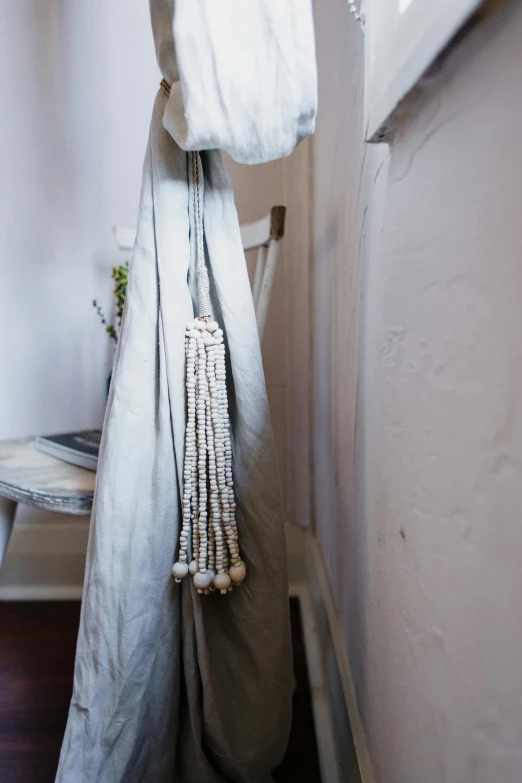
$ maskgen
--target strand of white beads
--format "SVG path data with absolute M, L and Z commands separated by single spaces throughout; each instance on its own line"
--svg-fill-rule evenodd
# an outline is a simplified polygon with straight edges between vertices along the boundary
M 194 479 L 194 472 L 196 461 L 195 401 L 195 373 L 196 351 L 196 334 L 188 333 L 186 340 L 186 362 L 187 376 L 186 380 L 187 392 L 187 420 L 185 444 L 184 479 L 184 487 L 182 503 L 182 525 L 180 535 L 179 558 L 173 569 L 173 574 L 177 582 L 187 575 L 189 568 L 187 561 L 188 543 L 191 529 L 192 511 L 197 505 L 197 497 Z
M 208 464 L 208 482 L 210 490 L 208 536 L 209 540 L 208 563 L 208 567 L 207 571 L 210 576 L 210 592 L 215 589 L 214 584 L 216 555 L 215 526 L 213 519 L 214 515 L 212 486 L 214 482 L 216 469 L 215 458 L 214 436 L 212 428 L 211 415 L 211 405 L 210 392 L 208 389 L 208 348 L 207 351 L 207 388 L 208 392 L 206 400 L 206 429 Z M 207 346 L 207 335 L 205 334 L 203 338 L 205 346 Z
M 201 332 L 200 336 L 197 341 L 197 388 L 196 411 L 197 431 L 198 465 L 198 486 L 199 548 L 198 571 L 194 576 L 194 584 L 199 591 L 203 592 L 209 588 L 211 583 L 211 576 L 207 570 L 208 544 L 207 479 L 207 453 L 206 430 L 206 409 L 207 389 L 208 385 L 206 371 L 206 352 L 202 333 L 206 330 L 206 321 L 198 320 L 194 327 Z
M 224 518 L 226 511 L 222 499 L 222 470 L 224 463 L 223 422 L 221 408 L 221 386 L 216 376 L 216 360 L 221 349 L 222 333 L 216 322 L 210 322 L 206 327 L 212 333 L 212 342 L 209 341 L 207 373 L 209 380 L 209 387 L 211 396 L 212 416 L 212 422 L 215 440 L 216 468 L 214 506 L 216 513 L 216 519 L 219 523 L 216 527 L 216 575 L 214 581 L 215 586 L 224 595 L 231 587 L 231 581 L 228 571 L 228 554 L 225 547 L 225 539 L 223 526 L 225 522 Z
M 239 551 L 237 525 L 235 516 L 234 485 L 232 473 L 232 457 L 230 437 L 230 429 L 226 383 L 225 350 L 223 342 L 222 332 L 219 328 L 215 333 L 216 337 L 216 342 L 221 341 L 217 346 L 216 369 L 216 376 L 218 396 L 220 401 L 220 414 L 222 426 L 221 436 L 223 459 L 219 476 L 221 479 L 220 490 L 223 512 L 222 516 L 231 562 L 231 566 L 228 571 L 230 579 L 235 585 L 239 585 L 244 579 L 246 575 L 246 568 L 240 556 Z
M 241 583 L 246 575 L 246 567 L 240 556 L 236 518 L 232 471 L 232 455 L 226 381 L 225 346 L 222 331 L 216 322 L 210 320 L 210 288 L 204 253 L 202 208 L 203 202 L 199 153 L 192 153 L 198 295 L 200 303 L 200 317 L 187 325 L 186 350 L 187 420 L 183 476 L 182 519 L 179 546 L 179 558 L 171 570 L 178 583 L 190 572 L 195 586 L 199 593 L 208 593 L 216 588 L 224 595 Z M 187 565 L 190 537 L 192 532 L 192 561 Z
M 188 416 L 193 423 L 193 434 L 190 440 L 186 439 L 185 452 L 185 467 L 189 462 L 189 470 L 184 472 L 184 476 L 189 475 L 183 480 L 190 481 L 192 486 L 191 501 L 192 535 L 192 560 L 189 565 L 189 571 L 193 578 L 198 571 L 199 551 L 200 551 L 199 520 L 198 475 L 197 465 L 198 449 L 196 427 L 196 364 L 197 342 L 201 337 L 201 331 L 195 328 L 196 321 L 192 321 L 187 326 L 187 338 L 193 351 L 194 361 L 193 370 L 187 372 L 187 388 Z M 173 572 L 177 565 L 175 564 Z
M 361 27 L 364 27 L 365 23 L 365 16 L 361 13 L 361 9 L 356 6 L 355 0 L 348 0 L 348 5 L 351 12 L 355 20 L 360 23 Z
M 215 380 L 215 342 L 213 337 L 209 334 L 206 341 L 207 357 L 207 376 L 209 387 L 209 413 L 207 431 L 209 444 L 212 443 L 212 449 L 209 455 L 210 512 L 211 527 L 215 548 L 214 576 L 213 576 L 214 588 L 222 589 L 222 575 L 225 571 L 223 563 L 224 554 L 223 545 L 223 533 L 221 525 L 221 509 L 219 499 L 219 492 L 217 476 L 217 463 L 219 459 L 219 445 L 215 437 L 216 407 L 215 391 L 216 387 Z M 210 332 L 215 322 L 207 323 L 207 328 Z

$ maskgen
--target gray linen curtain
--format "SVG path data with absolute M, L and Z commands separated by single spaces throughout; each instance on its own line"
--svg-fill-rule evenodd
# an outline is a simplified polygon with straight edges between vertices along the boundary
M 284 752 L 290 723 L 292 681 L 284 534 L 278 477 L 255 318 L 232 192 L 218 149 L 227 149 L 238 161 L 259 162 L 287 154 L 314 128 L 316 79 L 310 0 L 151 0 L 151 13 L 159 65 L 172 90 L 169 99 L 159 90 L 154 108 L 144 168 L 137 237 L 130 268 L 127 300 L 105 421 L 91 527 L 71 705 L 56 781 L 62 783 L 267 783 Z M 179 533 L 185 421 L 184 328 L 197 311 L 191 177 L 187 151 L 201 149 L 204 175 L 204 228 L 211 278 L 214 314 L 225 330 L 230 360 L 228 380 L 240 544 L 247 567 L 247 580 L 229 595 L 198 596 L 190 580 L 176 585 L 171 575 Z

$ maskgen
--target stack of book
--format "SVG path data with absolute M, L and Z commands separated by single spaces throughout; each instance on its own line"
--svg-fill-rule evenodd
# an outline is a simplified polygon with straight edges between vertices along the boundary
M 98 430 L 87 430 L 79 432 L 37 437 L 35 443 L 36 449 L 51 456 L 80 467 L 96 471 L 102 432 Z

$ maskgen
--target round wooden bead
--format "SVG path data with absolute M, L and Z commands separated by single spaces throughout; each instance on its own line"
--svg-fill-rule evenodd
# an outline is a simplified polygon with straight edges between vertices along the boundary
M 246 576 L 246 568 L 245 564 L 241 561 L 235 565 L 231 566 L 229 570 L 229 575 L 233 583 L 237 584 L 242 582 Z
M 199 590 L 204 590 L 210 587 L 211 581 L 211 576 L 208 571 L 204 572 L 199 571 L 194 575 L 193 579 L 195 587 Z
M 196 560 L 192 560 L 188 568 L 190 574 L 194 576 L 197 573 L 198 569 L 198 565 Z
M 231 579 L 229 575 L 225 573 L 218 573 L 214 579 L 214 584 L 217 589 L 221 590 L 225 590 L 229 587 L 231 583 Z
M 189 568 L 186 563 L 177 562 L 173 565 L 172 572 L 173 576 L 177 579 L 181 580 L 188 574 Z

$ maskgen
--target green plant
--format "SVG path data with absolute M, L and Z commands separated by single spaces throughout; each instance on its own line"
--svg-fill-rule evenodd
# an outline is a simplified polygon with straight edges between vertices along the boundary
M 112 272 L 112 279 L 116 282 L 113 293 L 115 300 L 115 323 L 107 323 L 107 319 L 101 307 L 95 299 L 92 303 L 97 312 L 102 324 L 106 327 L 106 331 L 113 340 L 117 343 L 124 308 L 127 289 L 129 266 L 128 261 L 121 265 L 113 267 Z

